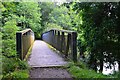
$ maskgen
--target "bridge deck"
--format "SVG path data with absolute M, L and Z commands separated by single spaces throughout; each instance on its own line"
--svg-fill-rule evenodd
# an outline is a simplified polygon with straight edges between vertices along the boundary
M 45 42 L 40 40 L 36 40 L 33 45 L 32 51 L 28 61 L 28 64 L 32 67 L 47 67 L 58 66 L 62 66 L 66 64 L 68 63 L 65 61 L 64 60 L 60 55 L 56 54 L 56 52 L 55 52 L 48 47 L 47 43 L 45 43 Z

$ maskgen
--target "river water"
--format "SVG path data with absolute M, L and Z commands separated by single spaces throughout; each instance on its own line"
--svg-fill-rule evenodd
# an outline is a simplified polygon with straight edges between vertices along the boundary
M 119 70 L 119 66 L 117 61 L 113 62 L 115 63 L 114 67 L 112 64 L 111 67 L 112 68 L 107 68 L 105 67 L 109 65 L 109 61 L 108 63 L 104 63 L 103 70 L 103 72 L 101 72 L 105 75 L 107 75 L 114 74 L 116 70 L 117 73 Z

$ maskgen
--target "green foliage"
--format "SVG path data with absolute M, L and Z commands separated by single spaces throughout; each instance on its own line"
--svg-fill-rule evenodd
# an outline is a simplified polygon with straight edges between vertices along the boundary
M 64 29 L 62 27 L 54 23 L 48 23 L 44 26 L 47 28 L 43 31 L 47 31 L 53 29 L 60 29 L 58 30 Z
M 2 64 L 3 62 L 2 67 L 2 71 L 3 69 L 2 74 L 5 75 L 6 74 L 14 71 L 16 64 L 16 59 L 15 61 L 12 57 L 11 59 L 7 58 L 4 56 L 2 56 Z
M 85 63 L 81 61 L 78 61 L 78 62 L 74 64 L 74 65 L 79 67 L 83 69 L 87 69 L 87 67 Z
M 0 53 L 2 50 L 2 35 L 3 35 L 0 31 Z
M 2 12 L 6 10 L 2 3 L 0 1 L 0 9 Z M 1 18 L 1 17 L 0 16 L 0 18 Z
M 9 20 L 11 21 L 7 21 L 3 27 L 3 31 L 4 35 L 3 34 L 3 39 L 15 39 L 16 32 L 20 29 L 16 26 L 16 21 L 14 20 Z
M 118 79 L 120 79 L 120 73 L 119 71 L 117 75 Z
M 16 3 L 6 2 L 2 2 L 3 7 L 4 9 L 1 14 L 2 14 L 2 24 L 6 24 L 4 23 L 13 19 L 13 17 L 12 17 L 16 12 Z
M 3 78 L 12 78 L 10 77 L 17 78 L 28 78 L 28 72 L 29 68 L 27 64 L 27 62 L 23 61 L 19 60 L 21 59 L 15 58 L 7 58 L 4 56 L 2 56 L 2 70 Z
M 92 68 L 91 64 L 92 65 L 96 66 L 94 68 L 96 71 L 96 67 L 98 64 L 101 68 L 100 69 L 102 72 L 103 65 L 103 61 L 106 62 L 110 62 L 112 65 L 115 60 L 120 61 L 119 58 L 120 47 L 117 45 L 120 45 L 120 40 L 119 36 L 120 34 L 120 30 L 118 26 L 119 26 L 120 21 L 119 17 L 120 19 L 119 13 L 120 15 L 120 4 L 118 3 L 82 3 L 84 2 L 79 3 L 75 2 L 77 3 L 70 3 L 70 8 L 74 11 L 76 15 L 74 17 L 73 23 L 75 27 L 73 29 L 77 31 L 78 33 L 78 48 L 80 52 L 80 55 L 85 57 L 86 51 L 88 56 L 89 54 L 89 64 Z M 103 54 L 105 51 L 108 56 L 106 56 Z
M 77 43 L 78 50 L 81 56 L 84 57 L 90 66 L 91 68 L 93 64 L 96 67 L 92 68 L 94 69 L 98 68 L 96 66 L 100 66 L 102 72 L 103 65 L 103 61 L 106 62 L 110 62 L 112 65 L 114 61 L 118 61 L 120 65 L 120 46 L 119 48 L 120 42 L 120 26 L 119 28 L 120 22 L 120 3 L 116 2 L 117 3 L 91 3 L 75 2 L 65 3 L 61 5 L 57 5 L 56 3 L 47 3 L 27 2 L 0 2 L 0 9 L 3 13 L 0 13 L 0 19 L 2 19 L 0 26 L 0 36 L 2 33 L 2 39 L 3 47 L 2 45 L 3 63 L 3 67 L 4 65 L 3 71 L 4 77 L 10 77 L 15 78 L 28 77 L 28 76 L 24 70 L 28 69 L 28 64 L 27 66 L 25 62 L 19 60 L 16 53 L 16 43 L 15 38 L 16 32 L 20 29 L 30 28 L 34 31 L 36 38 L 40 38 L 42 32 L 45 31 L 49 30 L 53 28 L 58 29 L 64 29 L 73 30 L 77 31 L 78 35 L 77 39 L 78 45 Z M 79 78 L 106 78 L 108 77 L 101 75 L 103 74 L 99 74 L 92 70 L 89 70 L 85 64 L 84 66 L 84 63 L 77 62 L 79 63 L 71 63 L 68 70 L 76 77 Z M 16 68 L 18 69 L 16 72 Z M 106 54 L 107 56 L 104 55 Z
M 52 23 L 54 23 L 59 25 L 63 27 L 63 29 L 70 29 L 72 26 L 71 21 L 72 23 L 72 20 L 69 14 L 68 15 L 69 10 L 64 6 L 60 6 L 60 7 L 56 5 L 56 9 L 55 7 L 52 12 L 49 14 L 51 24 Z
M 6 55 L 8 57 L 12 56 L 16 56 L 16 47 L 15 40 L 7 39 L 8 40 L 3 40 L 2 43 L 2 47 L 3 55 Z
M 18 26 L 22 27 L 23 29 L 26 28 L 31 28 L 35 33 L 36 38 L 40 38 L 41 30 L 41 20 L 40 16 L 41 18 L 40 7 L 38 7 L 38 3 L 36 2 L 20 2 L 17 6 L 17 14 L 20 14 L 17 16 L 19 16 L 17 20 L 18 24 Z
M 108 77 L 101 74 L 99 74 L 92 70 L 84 69 L 74 66 L 69 69 L 69 70 L 71 74 L 74 74 L 72 75 L 76 78 L 106 78 Z
M 28 72 L 27 70 L 20 70 L 22 71 L 17 70 L 19 71 L 14 71 L 12 74 L 13 79 L 21 80 L 25 80 L 29 77 Z
M 19 60 L 19 59 L 16 53 L 16 33 L 19 29 L 18 25 L 19 27 L 19 25 L 18 21 L 20 20 L 17 13 L 17 9 L 18 3 L 10 2 L 5 2 L 1 3 L 1 1 L 0 4 L 1 4 L 0 7 L 2 7 L 3 11 L 2 9 L 2 14 L 0 14 L 0 19 L 2 18 L 1 24 L 0 27 L 1 32 L 0 33 L 0 38 L 2 34 L 2 41 L 0 40 L 2 43 L 2 54 L 0 54 L 0 62 L 2 62 L 2 75 L 0 75 L 1 76 L 4 78 L 11 79 L 12 77 L 15 78 L 21 78 L 19 77 L 24 76 L 22 77 L 27 76 L 24 78 L 28 78 L 28 72 L 22 71 L 23 70 L 28 70 L 28 66 L 27 63 L 26 63 L 23 61 Z M 18 71 L 21 73 L 16 72 Z M 1 43 L 0 45 L 1 47 Z M 18 74 L 18 77 L 17 76 Z
M 15 41 L 16 37 L 16 33 L 19 29 L 16 25 L 16 21 L 14 20 L 9 20 L 11 21 L 7 21 L 3 27 L 3 38 L 2 42 L 3 42 L 2 50 L 3 54 L 9 57 L 10 56 L 15 56 L 16 54 L 16 42 L 15 44 L 16 40 Z
M 40 11 L 42 15 L 41 16 L 42 20 L 41 21 L 41 25 L 44 26 L 45 26 L 46 23 L 50 21 L 48 20 L 50 20 L 48 15 L 52 12 L 55 7 L 53 2 L 41 2 L 43 3 L 39 3 L 39 7 L 42 9 Z M 43 31 L 45 28 L 46 27 L 42 27 Z
M 18 62 L 18 69 L 22 70 L 26 70 L 27 69 L 28 71 L 29 68 L 28 63 L 25 61 L 18 60 L 19 64 Z
M 98 78 L 114 78 L 114 76 L 106 76 L 101 73 L 97 73 L 93 70 L 87 68 L 84 63 L 80 62 L 76 63 L 71 62 L 68 67 L 68 71 L 72 74 L 73 78 L 77 79 L 82 78 L 91 78 L 89 79 Z
M 10 79 L 13 80 L 27 80 L 25 79 L 29 78 L 28 71 L 26 70 L 17 70 L 19 71 L 15 71 L 11 73 L 8 73 L 8 74 L 4 76 L 2 80 Z

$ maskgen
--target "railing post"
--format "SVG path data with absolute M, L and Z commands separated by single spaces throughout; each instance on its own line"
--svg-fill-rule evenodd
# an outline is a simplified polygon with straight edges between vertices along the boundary
M 58 45 L 57 46 L 58 50 L 60 50 L 60 31 L 58 31 L 57 42 Z
M 57 33 L 55 29 L 54 32 L 54 47 L 57 47 Z
M 62 37 L 61 44 L 61 52 L 65 53 L 65 46 L 66 48 L 65 41 L 65 36 L 64 32 L 62 32 L 62 36 L 60 37 Z
M 17 53 L 21 60 L 23 59 L 22 54 L 23 56 L 22 52 L 23 54 L 22 45 L 22 33 L 18 32 L 17 34 L 16 32 L 16 47 Z
M 45 33 L 46 34 L 50 34 L 50 37 L 46 37 L 51 39 L 47 39 L 51 41 L 44 40 L 53 46 L 55 48 L 61 52 L 64 53 L 64 54 L 66 58 L 69 57 L 75 62 L 77 61 L 77 32 L 64 30 L 58 30 L 55 29 L 51 30 Z M 67 39 L 66 36 L 66 32 L 67 34 Z
M 78 61 L 77 60 L 77 33 L 76 32 L 72 32 L 71 41 L 72 42 L 71 45 L 72 48 L 71 49 L 72 57 L 74 62 Z
M 54 46 L 54 30 L 52 30 L 52 34 L 51 39 L 52 37 L 51 41 L 52 39 L 51 43 L 52 41 L 52 46 Z
M 51 30 L 49 33 L 50 36 L 49 37 L 50 41 L 49 42 L 52 46 L 52 40 L 53 32 Z
M 70 39 L 71 41 L 71 34 L 68 33 L 67 38 L 67 42 L 66 49 L 65 54 L 66 52 L 65 57 L 67 58 L 69 50 L 69 46 L 71 45 Z

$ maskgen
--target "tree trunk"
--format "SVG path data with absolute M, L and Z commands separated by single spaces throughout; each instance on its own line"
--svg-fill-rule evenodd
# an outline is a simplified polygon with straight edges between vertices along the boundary
M 100 63 L 100 72 L 104 71 L 103 70 L 103 60 L 101 58 Z
M 98 64 L 97 66 L 97 60 L 95 58 L 93 61 L 93 68 L 97 73 L 97 68 Z
M 118 62 L 119 70 L 120 72 L 120 59 Z

